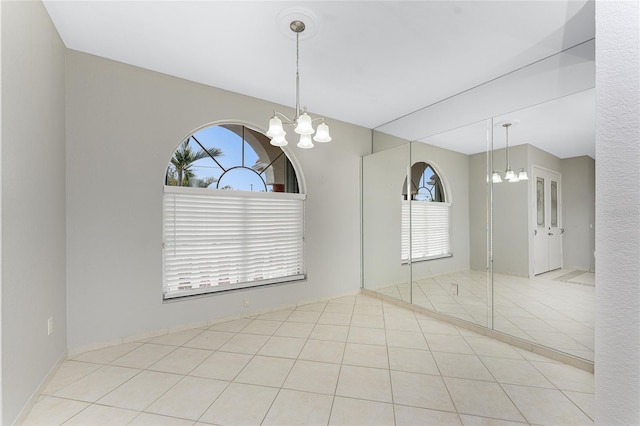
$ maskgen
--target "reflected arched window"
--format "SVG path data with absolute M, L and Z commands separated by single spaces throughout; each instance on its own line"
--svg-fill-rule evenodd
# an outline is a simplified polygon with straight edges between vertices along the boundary
M 411 199 L 415 201 L 445 202 L 445 195 L 440 177 L 428 163 L 422 162 L 417 162 L 412 165 L 411 172 Z M 407 200 L 406 178 L 403 188 L 403 198 Z
M 180 143 L 169 160 L 164 185 L 163 243 L 164 295 L 165 299 L 304 279 L 303 241 L 304 237 L 304 194 L 300 194 L 297 173 L 286 153 L 279 147 L 271 146 L 268 136 L 240 124 L 225 124 L 207 127 L 195 132 Z
M 423 162 L 417 162 L 412 165 L 409 186 L 406 177 L 403 185 L 402 196 L 402 225 L 401 258 L 402 262 L 408 262 L 410 252 L 412 262 L 423 260 L 427 260 L 451 256 L 450 229 L 451 204 L 447 201 L 446 192 L 441 177 L 430 164 Z

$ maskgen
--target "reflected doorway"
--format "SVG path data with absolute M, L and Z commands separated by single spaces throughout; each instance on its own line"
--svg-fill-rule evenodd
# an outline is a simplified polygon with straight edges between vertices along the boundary
M 560 181 L 560 173 L 534 166 L 533 171 L 535 188 L 534 213 L 535 222 L 534 237 L 534 275 L 538 275 L 543 273 L 562 268 L 563 264 L 562 257 L 562 235 L 564 231 L 562 227 L 562 210 Z

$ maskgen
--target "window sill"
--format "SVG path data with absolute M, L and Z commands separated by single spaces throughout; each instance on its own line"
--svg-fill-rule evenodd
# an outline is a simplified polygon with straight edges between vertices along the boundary
M 193 289 L 182 291 L 176 291 L 169 293 L 165 293 L 163 296 L 163 303 L 185 300 L 189 300 L 202 297 L 214 296 L 213 295 L 253 289 L 261 287 L 283 285 L 306 281 L 306 275 L 295 275 L 297 276 L 286 277 L 270 280 L 266 280 L 215 288 L 216 287 L 208 287 L 200 289 Z
M 423 257 L 411 259 L 411 264 L 427 261 L 440 259 L 453 257 L 453 253 L 448 253 L 450 254 L 437 255 L 433 256 Z M 401 260 L 401 264 L 409 264 L 409 261 L 405 259 Z

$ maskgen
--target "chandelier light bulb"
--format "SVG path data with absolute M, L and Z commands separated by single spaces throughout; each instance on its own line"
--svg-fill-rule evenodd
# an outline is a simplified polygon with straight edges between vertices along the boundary
M 495 183 L 501 183 L 502 181 L 502 179 L 499 173 L 495 171 L 494 171 L 492 175 L 492 182 Z
M 508 168 L 505 173 L 505 180 L 511 181 L 512 180 L 515 178 L 515 173 L 509 168 Z
M 271 138 L 280 137 L 284 138 L 285 133 L 282 122 L 278 117 L 274 115 L 269 122 L 269 128 L 266 135 Z
M 329 129 L 328 125 L 324 123 L 324 120 L 322 123 L 318 125 L 316 134 L 313 139 L 314 141 L 322 143 L 330 142 L 332 139 L 329 133 Z
M 296 145 L 300 148 L 305 149 L 309 149 L 314 147 L 310 134 L 302 134 L 300 137 L 300 142 Z
M 270 143 L 271 145 L 280 147 L 285 146 L 289 143 L 288 142 L 285 137 L 286 132 L 285 134 L 284 131 L 282 136 L 276 136 L 271 139 Z
M 518 179 L 521 180 L 528 180 L 528 176 L 526 171 L 523 169 L 519 172 L 518 177 Z
M 294 131 L 298 134 L 303 135 L 310 135 L 314 133 L 314 130 L 312 126 L 312 121 L 310 116 L 305 112 L 299 116 L 297 120 L 297 125 Z

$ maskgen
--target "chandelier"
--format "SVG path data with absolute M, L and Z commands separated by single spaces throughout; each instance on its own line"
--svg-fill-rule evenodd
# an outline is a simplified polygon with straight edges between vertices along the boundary
M 527 174 L 524 168 L 519 169 L 519 172 L 517 173 L 512 170 L 510 166 L 509 155 L 509 146 L 508 142 L 509 132 L 509 127 L 516 124 L 511 122 L 507 122 L 501 125 L 505 128 L 506 134 L 506 169 L 504 173 L 504 180 L 505 180 L 511 183 L 515 183 L 524 180 L 528 180 Z M 501 173 L 494 170 L 492 176 L 492 183 L 501 183 L 503 180 Z
M 297 147 L 305 149 L 309 149 L 314 147 L 311 136 L 315 131 L 314 141 L 323 143 L 331 141 L 328 125 L 325 123 L 324 118 L 311 118 L 307 113 L 305 106 L 300 114 L 299 91 L 299 34 L 305 30 L 305 23 L 299 20 L 295 20 L 290 23 L 290 29 L 296 34 L 296 110 L 294 119 L 290 119 L 285 115 L 279 112 L 275 111 L 269 122 L 269 128 L 266 134 L 271 139 L 270 144 L 276 146 L 285 146 L 289 143 L 286 139 L 286 133 L 283 127 L 283 123 L 290 126 L 294 126 L 294 132 L 301 135 Z M 316 132 L 313 127 L 313 121 L 321 120 Z

